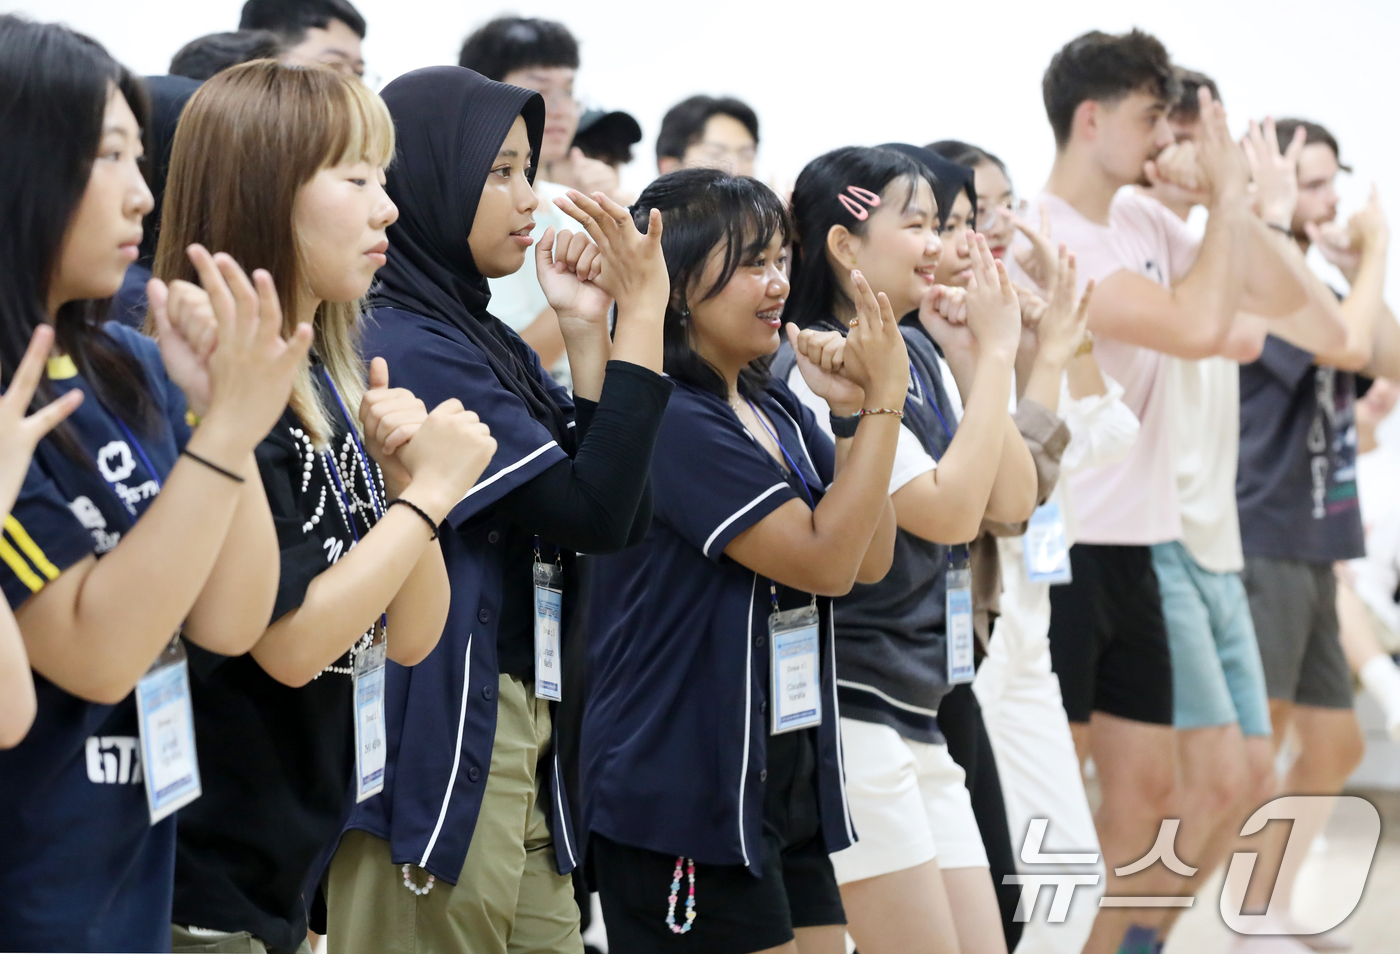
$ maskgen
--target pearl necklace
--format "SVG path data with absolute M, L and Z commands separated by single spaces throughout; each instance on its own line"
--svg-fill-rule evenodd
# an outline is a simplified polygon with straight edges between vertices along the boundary
M 410 871 L 411 864 L 402 864 L 402 871 L 405 887 L 419 897 L 427 895 L 433 888 L 435 881 L 435 876 L 429 873 L 427 881 L 424 885 L 420 887 L 413 882 Z

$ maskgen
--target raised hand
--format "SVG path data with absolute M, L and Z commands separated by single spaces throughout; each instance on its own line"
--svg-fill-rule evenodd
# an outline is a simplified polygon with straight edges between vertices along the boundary
M 884 293 L 874 294 L 860 270 L 853 270 L 851 274 L 857 317 L 851 321 L 843 354 L 842 374 L 863 389 L 867 407 L 902 409 L 909 383 L 909 361 L 905 344 L 890 302 Z
M 1254 209 L 1263 221 L 1286 229 L 1290 228 L 1298 195 L 1297 164 L 1306 140 L 1306 130 L 1298 126 L 1286 150 L 1280 152 L 1274 120 L 1267 116 L 1262 126 L 1251 119 L 1248 132 L 1241 143 L 1254 183 Z
M 428 415 L 425 404 L 406 388 L 389 388 L 389 373 L 387 363 L 381 356 L 370 361 L 369 386 L 362 399 L 358 413 L 367 450 L 380 467 L 384 475 L 386 490 L 390 496 L 396 496 L 408 486 L 412 476 L 395 453 L 418 432 Z
M 1014 285 L 1017 295 L 1021 310 L 1022 329 L 1034 332 L 1044 317 L 1049 303 L 1036 292 L 1019 285 Z
M 827 402 L 833 413 L 839 416 L 849 416 L 858 412 L 863 405 L 865 393 L 862 387 L 843 374 L 846 339 L 839 331 L 798 330 L 797 325 L 788 323 L 787 334 L 796 356 L 798 367 L 804 379 L 813 392 Z
M 218 324 L 208 294 L 197 285 L 181 280 L 172 281 L 168 286 L 161 279 L 152 278 L 147 285 L 148 300 L 156 338 L 167 373 L 185 394 L 187 405 L 198 416 L 208 411 L 210 391 L 208 362 L 217 344 Z
M 1081 343 L 1087 328 L 1088 308 L 1094 285 L 1093 280 L 1089 281 L 1082 296 L 1078 294 L 1076 260 L 1062 245 L 1059 252 L 1059 274 L 1045 313 L 1036 330 L 1040 354 L 1062 366 L 1075 354 Z
M 0 515 L 7 514 L 12 507 L 22 486 L 34 451 L 39 441 L 65 419 L 83 402 L 83 392 L 76 387 L 31 415 L 27 413 L 44 372 L 54 333 L 52 326 L 44 324 L 35 329 L 25 354 L 15 372 L 8 388 L 0 397 Z
M 1308 238 L 1316 245 L 1325 259 L 1339 269 L 1348 282 L 1354 282 L 1363 257 L 1369 252 L 1384 254 L 1388 246 L 1389 234 L 1388 223 L 1379 199 L 1378 190 L 1373 185 L 1367 205 L 1352 215 L 1346 224 L 1332 223 L 1321 224 L 1307 223 L 1305 229 Z
M 969 248 L 972 261 L 972 274 L 967 286 L 967 323 L 982 353 L 995 348 L 1014 358 L 1021 330 L 1021 308 L 1013 285 L 1003 263 L 992 256 L 983 235 L 969 231 Z
M 602 264 L 599 247 L 584 232 L 556 231 L 550 226 L 536 245 L 536 267 L 542 289 L 566 330 L 568 323 L 580 323 L 606 332 L 608 311 L 613 297 L 594 282 L 601 272 Z
M 662 219 L 659 210 L 652 210 L 646 234 L 641 233 L 627 210 L 599 191 L 591 197 L 572 190 L 567 196 L 555 199 L 556 205 L 582 225 L 597 246 L 599 262 L 590 281 L 618 302 L 620 321 L 624 314 L 653 317 L 660 322 L 670 293 L 669 278 L 661 248 Z
M 1209 203 L 1211 195 L 1208 181 L 1200 165 L 1200 155 L 1195 143 L 1187 141 L 1170 145 L 1144 164 L 1144 176 L 1150 184 L 1153 196 L 1172 206 L 1191 206 Z
M 1197 163 L 1204 185 L 1208 188 L 1211 204 L 1243 200 L 1247 192 L 1250 171 L 1244 152 L 1234 141 L 1230 134 L 1223 106 L 1213 100 L 1208 89 L 1203 87 L 1199 90 L 1201 135 L 1196 145 Z
M 271 276 L 264 270 L 255 270 L 252 282 L 232 257 L 222 253 L 212 256 L 198 243 L 187 250 L 208 296 L 217 324 L 217 343 L 207 361 L 209 396 L 204 425 L 218 424 L 216 430 L 230 438 L 235 445 L 251 450 L 268 433 L 286 407 L 294 379 L 304 363 L 313 338 L 312 326 L 301 322 L 289 339 L 282 338 L 282 312 Z
M 1039 228 L 1035 228 L 1018 215 L 1011 214 L 1011 222 L 1030 242 L 1029 247 L 1017 247 L 1012 251 L 1017 263 L 1040 289 L 1048 289 L 1054 280 L 1057 261 L 1056 249 L 1051 240 L 1051 220 L 1044 203 L 1039 206 L 1040 218 Z
M 454 398 L 441 403 L 426 416 L 410 439 L 396 450 L 396 455 L 411 479 L 408 486 L 400 495 L 412 495 L 414 501 L 440 522 L 476 483 L 496 452 L 497 445 L 487 425 L 473 412 L 465 410 L 460 401 Z

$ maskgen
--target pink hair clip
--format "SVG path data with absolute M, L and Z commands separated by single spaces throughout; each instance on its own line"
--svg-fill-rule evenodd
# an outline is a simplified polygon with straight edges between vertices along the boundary
M 851 184 L 845 190 L 848 194 L 838 194 L 838 200 L 851 215 L 860 222 L 868 219 L 869 211 L 859 203 L 863 203 L 873 209 L 880 207 L 881 201 L 878 195 L 866 189 Z

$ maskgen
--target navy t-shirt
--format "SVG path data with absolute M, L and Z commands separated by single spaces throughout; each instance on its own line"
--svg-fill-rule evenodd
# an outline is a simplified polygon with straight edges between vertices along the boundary
M 386 358 L 392 384 L 407 387 L 430 408 L 456 397 L 489 426 L 498 450 L 478 482 L 450 512 L 440 543 L 452 590 L 448 618 L 441 640 L 427 658 L 411 669 L 387 662 L 385 711 L 387 750 L 384 791 L 354 807 L 349 825 L 390 841 L 393 862 L 417 864 L 451 885 L 457 882 L 474 829 L 490 767 L 495 731 L 498 678 L 497 631 L 501 618 L 502 578 L 509 535 L 517 531 L 493 507 L 504 496 L 568 457 L 546 427 L 531 416 L 525 404 L 499 382 L 484 353 L 450 323 L 392 308 L 378 308 L 365 324 L 364 354 Z M 557 772 L 557 750 L 542 769 L 542 787 L 554 791 L 552 828 L 559 869 L 569 871 L 579 860 Z M 567 392 L 543 371 L 533 351 L 516 337 L 511 341 L 570 419 L 574 408 Z M 570 575 L 566 564 L 566 601 Z
M 169 951 L 176 817 L 151 825 L 140 762 L 134 693 L 115 705 L 94 704 L 71 695 L 35 673 L 38 709 L 34 725 L 20 746 L 0 753 L 0 949 L 32 951 Z M 104 409 L 85 380 L 56 371 L 52 381 L 55 392 L 83 389 L 86 398 L 68 422 L 88 461 L 73 461 L 51 437 L 41 442 L 0 541 L 0 586 L 14 609 L 81 559 L 110 551 L 148 508 L 188 438 L 184 396 L 166 375 L 155 344 L 131 329 L 109 322 L 105 328 L 120 348 L 138 357 L 162 417 L 147 429 L 132 428 Z
M 594 561 L 589 620 L 589 693 L 582 731 L 580 769 L 585 826 L 619 843 L 716 864 L 744 865 L 761 874 L 761 840 L 768 736 L 770 581 L 723 554 L 729 542 L 791 499 L 820 499 L 834 472 L 834 445 L 784 383 L 773 381 L 758 402 L 802 474 L 789 473 L 751 437 L 725 399 L 685 384 L 678 385 L 667 407 L 652 462 L 654 512 L 651 530 L 643 544 Z M 819 598 L 823 719 L 816 735 L 818 801 L 826 850 L 838 851 L 854 841 L 841 772 L 831 599 Z M 812 595 L 777 586 L 780 609 L 810 605 Z
M 1323 564 L 1364 556 L 1364 540 L 1356 487 L 1355 375 L 1315 364 L 1312 354 L 1270 335 L 1258 360 L 1240 367 L 1240 460 L 1237 479 L 1237 495 L 1243 551 L 1247 554 Z

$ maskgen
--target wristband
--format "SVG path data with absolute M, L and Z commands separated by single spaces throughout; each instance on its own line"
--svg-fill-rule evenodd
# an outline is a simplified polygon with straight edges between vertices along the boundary
M 1291 239 L 1293 238 L 1293 233 L 1290 228 L 1271 222 L 1265 222 L 1266 227 L 1279 232 Z
M 426 511 L 410 501 L 402 498 L 397 498 L 388 502 L 386 509 L 395 505 L 402 505 L 408 507 L 426 522 L 431 532 L 431 540 L 437 540 L 439 535 L 438 525 Z
M 830 425 L 835 438 L 854 438 L 862 415 L 858 412 L 849 416 L 839 416 L 834 413 L 829 414 Z
M 241 484 L 246 482 L 244 477 L 204 458 L 187 449 L 181 449 L 180 454 L 193 460 L 229 479 Z
M 885 408 L 864 408 L 860 411 L 858 416 L 862 418 L 873 415 L 893 415 L 901 420 L 904 416 L 904 411 L 899 409 Z

